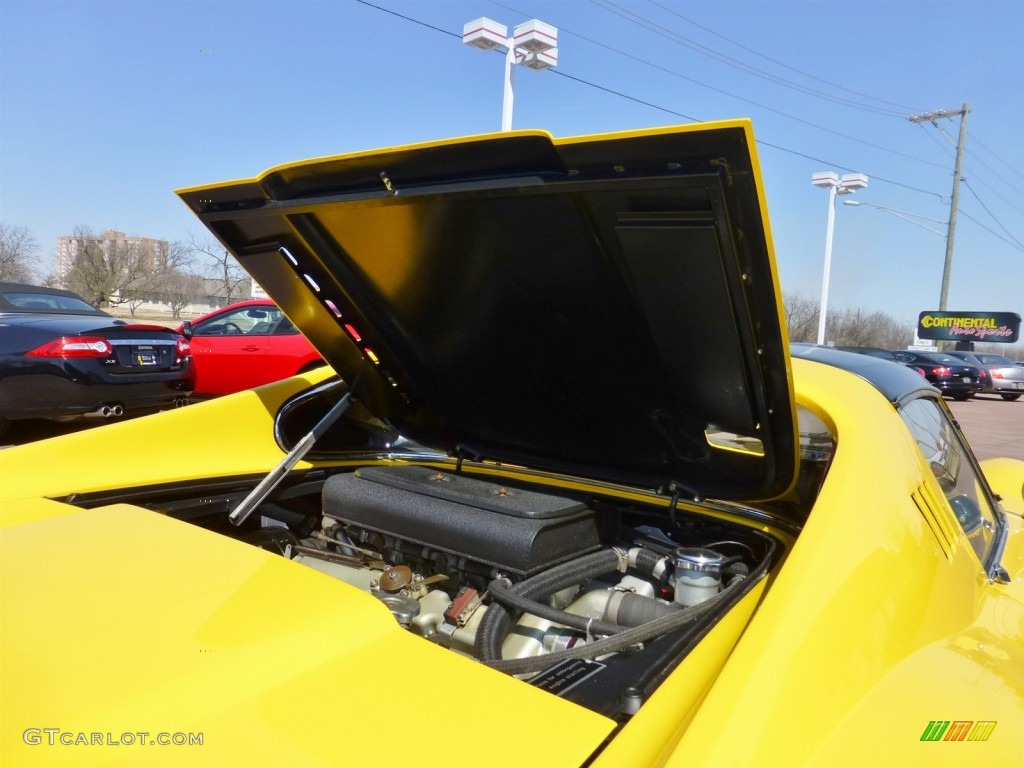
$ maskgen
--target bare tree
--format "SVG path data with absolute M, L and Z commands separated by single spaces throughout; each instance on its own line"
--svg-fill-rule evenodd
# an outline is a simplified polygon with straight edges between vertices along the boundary
M 37 251 L 38 245 L 34 237 L 25 226 L 13 226 L 0 222 L 0 280 L 25 283 L 32 283 L 38 262 Z
M 867 346 L 892 350 L 906 347 L 913 342 L 914 328 L 909 324 L 898 320 L 882 312 L 866 312 L 861 309 L 834 309 L 828 315 L 827 340 L 837 346 Z M 790 342 L 814 342 L 817 337 L 819 303 L 796 294 L 785 294 L 784 299 L 784 308 Z
M 799 342 L 812 342 L 816 340 L 819 311 L 818 304 L 797 294 L 785 294 L 784 299 L 784 311 L 786 316 L 787 330 L 790 341 Z
M 243 295 L 248 282 L 246 274 L 230 252 L 218 243 L 208 240 L 197 240 L 194 234 L 190 234 L 190 247 L 194 258 L 201 262 L 203 275 L 219 284 L 221 294 L 229 304 Z
M 179 319 L 182 309 L 195 301 L 203 295 L 205 281 L 201 276 L 181 271 L 177 271 L 165 276 L 161 289 L 161 296 L 170 307 L 173 319 Z
M 87 227 L 80 226 L 75 228 L 72 238 L 72 262 L 65 279 L 67 288 L 81 295 L 96 306 L 104 304 L 118 291 L 120 278 L 114 261 L 109 258 L 101 243 Z
M 204 293 L 204 277 L 195 273 L 195 251 L 191 242 L 174 241 L 169 244 L 166 264 L 159 277 L 159 292 L 162 299 L 170 307 L 173 319 L 178 319 L 183 308 L 198 300 Z
M 882 312 L 867 313 L 860 309 L 847 309 L 832 313 L 830 338 L 839 346 L 864 346 L 888 349 L 898 349 L 908 346 L 913 340 L 913 329 L 909 324 L 901 322 Z
M 159 290 L 161 275 L 168 270 L 169 254 L 149 241 L 144 242 L 137 238 L 127 238 L 121 233 L 109 231 L 97 237 L 87 227 L 76 227 L 69 244 L 71 263 L 65 278 L 66 287 L 82 295 L 97 305 L 127 305 L 132 315 L 140 304 L 152 298 Z

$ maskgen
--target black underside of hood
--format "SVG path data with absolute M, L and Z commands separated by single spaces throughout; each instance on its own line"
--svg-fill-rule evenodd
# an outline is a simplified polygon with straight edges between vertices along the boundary
M 556 141 L 542 132 L 517 132 L 317 160 L 276 168 L 253 180 L 185 190 L 178 193 L 299 327 L 371 410 L 414 441 L 454 453 L 653 488 L 674 482 L 700 496 L 741 499 L 776 497 L 789 487 L 795 472 L 796 444 L 786 345 L 780 325 L 777 283 L 748 123 L 735 122 Z

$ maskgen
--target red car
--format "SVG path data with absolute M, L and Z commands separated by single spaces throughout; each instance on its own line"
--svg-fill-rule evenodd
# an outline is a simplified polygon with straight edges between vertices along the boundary
M 266 384 L 325 364 L 320 355 L 270 299 L 254 299 L 233 304 L 184 323 L 177 329 L 190 340 L 196 375 L 193 396 L 209 397 L 237 392 Z

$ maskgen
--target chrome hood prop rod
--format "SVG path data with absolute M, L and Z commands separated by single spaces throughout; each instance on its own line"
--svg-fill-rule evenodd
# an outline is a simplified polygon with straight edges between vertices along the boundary
M 352 403 L 352 389 L 337 404 L 333 406 L 321 420 L 303 437 L 298 442 L 284 458 L 239 504 L 227 517 L 234 526 L 241 526 L 291 470 L 312 448 L 318 439 L 342 416 Z

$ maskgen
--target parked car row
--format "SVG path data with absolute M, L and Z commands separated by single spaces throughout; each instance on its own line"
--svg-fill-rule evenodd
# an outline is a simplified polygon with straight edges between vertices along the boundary
M 114 318 L 71 291 L 0 281 L 0 435 L 16 420 L 42 419 L 66 421 L 93 418 L 110 419 L 184 406 L 191 397 L 211 397 L 254 388 L 325 364 L 322 358 L 271 299 L 257 299 L 240 302 L 214 311 L 175 329 Z
M 838 349 L 902 363 L 916 370 L 945 395 L 961 401 L 980 393 L 997 394 L 1007 401 L 1016 401 L 1024 392 L 1024 367 L 1002 355 L 959 351 L 945 353 L 910 350 L 892 351 L 871 347 L 843 346 Z
M 947 353 L 931 352 L 920 352 L 912 350 L 899 350 L 894 353 L 898 361 L 915 366 L 922 369 L 926 378 L 946 396 L 962 401 L 982 391 L 981 373 L 977 367 L 968 364 L 964 361 Z
M 981 376 L 982 392 L 995 394 L 999 394 L 1003 399 L 1012 401 L 1019 399 L 1024 392 L 1024 368 L 1002 355 L 982 353 L 954 351 L 949 354 L 979 368 Z

